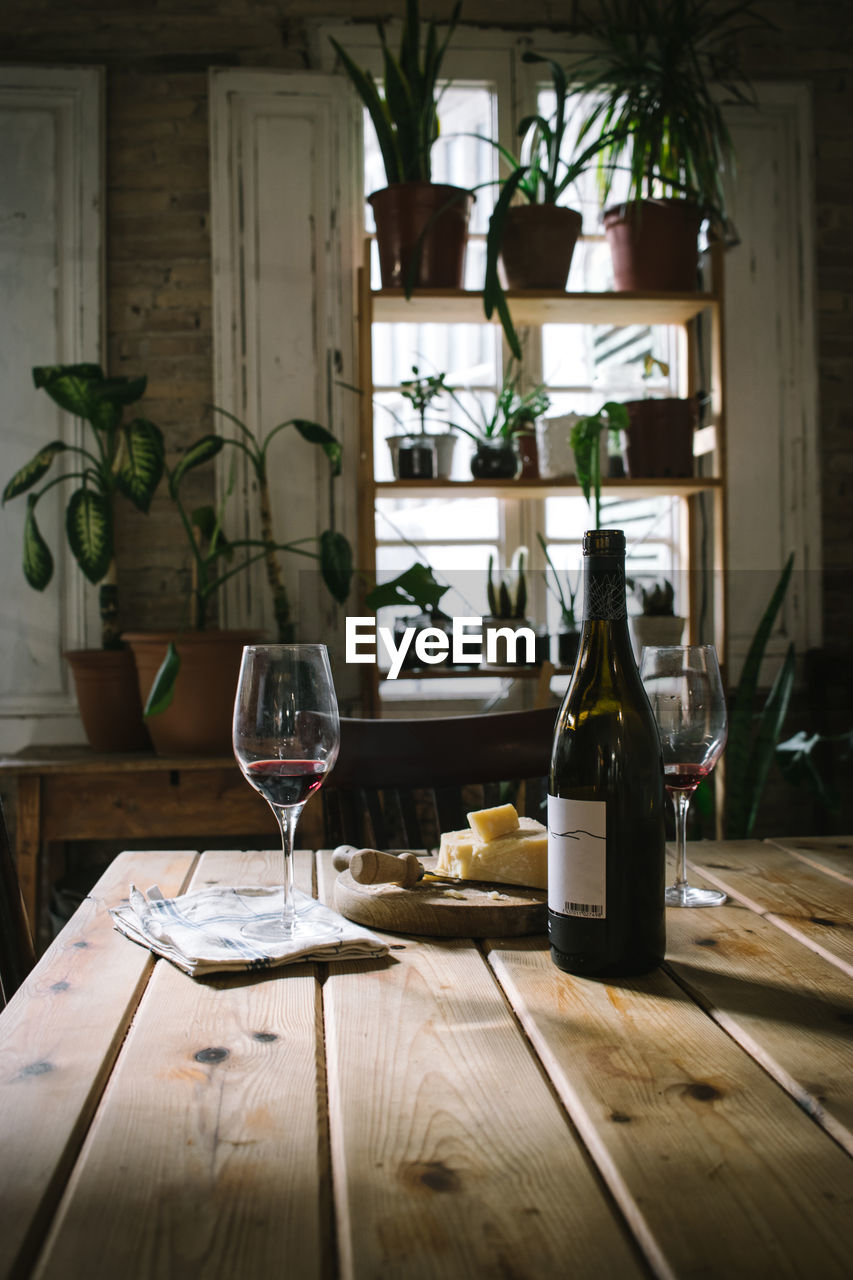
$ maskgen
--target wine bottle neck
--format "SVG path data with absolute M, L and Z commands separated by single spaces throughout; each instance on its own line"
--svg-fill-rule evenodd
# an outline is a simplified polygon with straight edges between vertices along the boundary
M 627 620 L 624 558 L 609 556 L 587 556 L 584 568 L 584 621 L 618 622 Z

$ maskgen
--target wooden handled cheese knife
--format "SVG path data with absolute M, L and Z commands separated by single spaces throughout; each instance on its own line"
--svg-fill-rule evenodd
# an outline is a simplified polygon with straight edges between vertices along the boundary
M 410 888 L 423 879 L 458 887 L 466 885 L 487 885 L 504 890 L 518 886 L 499 885 L 492 881 L 464 880 L 425 869 L 418 855 L 413 851 L 386 852 L 373 849 L 357 849 L 353 846 L 341 845 L 334 850 L 332 858 L 333 867 L 339 871 L 348 870 L 355 883 L 366 885 L 393 884 L 405 888 Z

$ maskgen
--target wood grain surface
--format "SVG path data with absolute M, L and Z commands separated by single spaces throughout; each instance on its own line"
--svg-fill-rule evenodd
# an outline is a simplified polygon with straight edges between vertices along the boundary
M 0 1046 L 0 1270 L 2 1276 L 25 1273 L 51 1217 L 136 1008 L 137 1002 L 154 966 L 151 953 L 115 932 L 107 909 L 126 897 L 130 882 L 153 873 L 165 894 L 180 892 L 198 855 L 183 853 L 125 854 L 113 863 L 3 1012 Z
M 44 1278 L 142 1276 L 258 1277 L 287 1274 L 310 1280 L 323 1275 L 329 1230 L 324 1123 L 317 1105 L 322 1080 L 319 988 L 315 966 L 303 964 L 281 972 L 227 975 L 196 982 L 166 962 L 159 962 L 142 1000 L 123 1054 L 82 1151 L 35 1274 Z M 214 853 L 206 855 L 191 889 L 217 882 L 273 884 L 281 879 L 279 860 L 258 854 Z M 298 855 L 298 884 L 311 892 L 311 855 Z

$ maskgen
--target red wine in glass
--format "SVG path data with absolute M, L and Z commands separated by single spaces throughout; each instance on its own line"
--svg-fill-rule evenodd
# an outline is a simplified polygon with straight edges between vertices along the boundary
M 302 806 L 323 782 L 326 766 L 325 761 L 305 760 L 272 759 L 253 761 L 248 765 L 247 775 L 250 782 L 272 806 L 287 807 L 297 805 Z
M 713 646 L 644 647 L 641 659 L 641 676 L 657 723 L 663 758 L 665 787 L 672 800 L 675 814 L 677 862 L 676 881 L 664 891 L 667 906 L 693 907 L 722 905 L 727 899 L 724 892 L 696 888 L 688 884 L 686 869 L 686 820 L 691 797 L 699 783 L 710 774 L 725 745 L 727 734 L 727 717 L 725 699 L 716 653 Z
M 327 651 L 324 645 L 257 645 L 244 648 L 235 702 L 232 731 L 235 757 L 246 779 L 269 802 L 280 827 L 283 859 L 283 905 L 280 919 L 258 919 L 243 927 L 245 936 L 270 944 L 297 938 L 320 939 L 337 931 L 317 918 L 316 904 L 307 903 L 297 918 L 293 887 L 293 847 L 296 825 L 304 804 L 321 785 L 336 760 L 340 737 L 338 711 Z

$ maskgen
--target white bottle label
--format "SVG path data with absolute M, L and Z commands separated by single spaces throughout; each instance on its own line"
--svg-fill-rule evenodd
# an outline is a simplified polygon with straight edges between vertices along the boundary
M 606 917 L 606 803 L 602 801 L 579 801 L 548 795 L 548 906 L 551 911 L 568 916 L 601 919 Z

